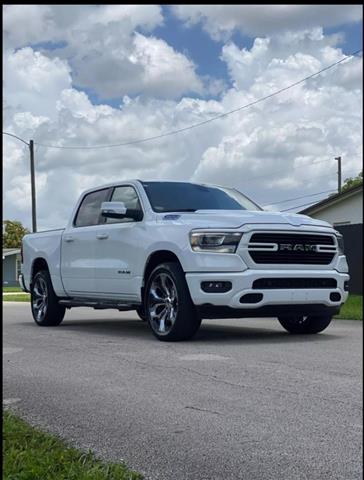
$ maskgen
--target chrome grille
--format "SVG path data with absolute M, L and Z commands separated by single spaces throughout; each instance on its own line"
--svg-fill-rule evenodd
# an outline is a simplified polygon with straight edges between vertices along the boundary
M 336 244 L 333 235 L 290 233 L 261 232 L 252 234 L 248 247 L 249 255 L 256 264 L 294 264 L 325 265 L 330 264 L 336 253 Z

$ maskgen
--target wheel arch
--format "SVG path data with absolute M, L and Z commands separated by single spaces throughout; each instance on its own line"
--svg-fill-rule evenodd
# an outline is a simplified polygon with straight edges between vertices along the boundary
M 43 257 L 38 257 L 33 261 L 31 269 L 31 273 L 30 278 L 32 284 L 34 277 L 39 271 L 44 270 L 48 270 L 49 273 L 49 267 L 47 262 L 45 258 Z
M 144 288 L 147 280 L 150 274 L 154 269 L 158 265 L 165 262 L 175 262 L 179 264 L 183 270 L 182 264 L 178 257 L 173 251 L 166 249 L 160 249 L 162 250 L 157 250 L 151 253 L 148 257 L 144 268 L 142 284 L 141 289 L 141 299 L 144 300 Z
M 152 270 L 158 265 L 165 262 L 177 262 L 181 267 L 183 269 L 181 262 L 178 257 L 173 251 L 166 249 L 160 249 L 162 250 L 157 250 L 151 253 L 148 257 L 145 265 L 143 277 L 143 284 L 148 277 Z

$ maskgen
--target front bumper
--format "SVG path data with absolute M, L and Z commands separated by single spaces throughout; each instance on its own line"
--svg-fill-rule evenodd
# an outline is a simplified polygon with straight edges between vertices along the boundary
M 263 316 L 264 310 L 268 311 L 270 307 L 277 307 L 272 310 L 279 309 L 283 306 L 291 306 L 320 305 L 324 308 L 337 310 L 347 300 L 348 294 L 343 284 L 349 280 L 349 275 L 335 270 L 321 270 L 317 271 L 309 270 L 248 270 L 241 272 L 186 273 L 186 279 L 192 300 L 196 306 L 208 306 L 225 307 L 247 311 L 261 310 Z M 337 283 L 336 288 L 313 288 L 297 289 L 292 288 L 272 289 L 252 289 L 253 283 L 256 279 L 282 278 L 326 278 L 335 279 Z M 233 287 L 228 292 L 220 293 L 206 293 L 200 288 L 203 281 L 212 282 L 230 281 Z M 261 300 L 256 303 L 242 304 L 240 298 L 247 294 L 258 294 L 262 294 Z M 336 291 L 340 296 L 338 300 L 334 301 L 329 296 Z

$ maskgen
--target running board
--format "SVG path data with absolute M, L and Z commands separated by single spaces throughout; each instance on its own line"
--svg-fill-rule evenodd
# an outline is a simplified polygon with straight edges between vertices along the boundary
M 127 311 L 134 310 L 140 305 L 136 304 L 128 304 L 122 303 L 115 301 L 106 301 L 102 302 L 94 300 L 70 299 L 63 299 L 58 301 L 59 305 L 65 306 L 66 308 L 83 307 L 91 307 L 95 309 L 116 309 L 120 311 Z

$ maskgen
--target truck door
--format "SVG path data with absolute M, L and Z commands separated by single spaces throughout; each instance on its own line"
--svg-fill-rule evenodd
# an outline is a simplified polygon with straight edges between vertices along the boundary
M 96 237 L 100 221 L 104 221 L 100 214 L 102 201 L 107 201 L 111 192 L 111 188 L 105 188 L 86 194 L 83 198 L 74 219 L 71 227 L 66 229 L 62 236 L 61 257 L 61 272 L 63 284 L 66 291 L 69 295 L 78 296 L 92 296 L 95 289 L 95 277 L 94 273 L 95 269 L 96 253 Z
M 140 290 L 143 272 L 144 250 L 146 230 L 143 220 L 137 221 L 131 218 L 114 219 L 110 218 L 105 218 L 103 223 L 98 226 L 95 238 L 96 247 L 95 258 L 95 290 L 100 298 L 119 298 L 132 301 L 140 299 Z M 127 209 L 139 210 L 142 212 L 141 202 L 134 187 L 130 185 L 123 185 L 114 187 L 110 200 L 124 202 Z

